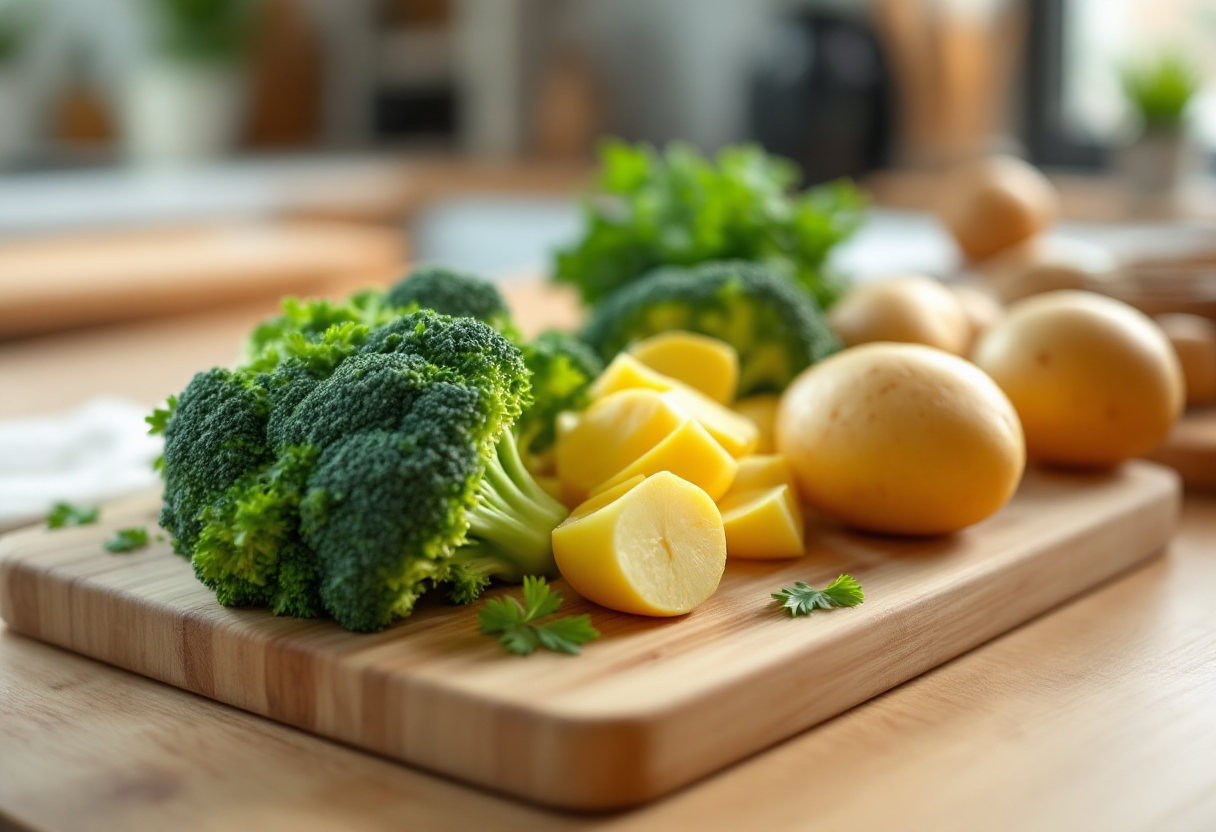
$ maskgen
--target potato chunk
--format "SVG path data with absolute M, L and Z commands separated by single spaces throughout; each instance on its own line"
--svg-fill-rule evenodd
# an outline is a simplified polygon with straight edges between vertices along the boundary
M 552 532 L 553 553 L 562 575 L 580 595 L 602 606 L 628 613 L 661 617 L 686 614 L 708 599 L 717 588 L 725 567 L 727 547 L 722 515 L 706 492 L 668 472 L 661 472 L 627 488 L 616 499 L 585 512 L 579 508 Z

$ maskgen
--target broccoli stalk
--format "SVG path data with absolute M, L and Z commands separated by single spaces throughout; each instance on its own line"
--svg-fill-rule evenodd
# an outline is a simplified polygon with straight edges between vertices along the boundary
M 479 502 L 469 514 L 469 542 L 478 551 L 467 553 L 461 560 L 469 569 L 517 583 L 526 575 L 557 576 L 551 548 L 551 532 L 570 512 L 543 490 L 527 471 L 520 456 L 515 436 L 508 431 L 496 445 L 494 454 L 487 459 L 477 491 Z

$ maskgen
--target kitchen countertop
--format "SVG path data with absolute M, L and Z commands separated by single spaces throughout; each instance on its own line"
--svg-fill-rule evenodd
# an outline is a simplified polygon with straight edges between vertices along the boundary
M 1025 830 L 1208 830 L 1216 827 L 1216 532 L 1216 495 L 1190 494 L 1186 500 L 1179 534 L 1164 556 L 843 715 L 656 803 L 626 813 L 575 815 L 539 809 L 397 764 L 4 631 L 0 635 L 0 821 L 39 830 L 256 829 L 270 830 L 675 829 Z M 250 308 L 0 343 L 0 390 L 21 390 L 21 411 L 30 414 L 66 408 L 95 393 L 116 392 L 149 403 L 180 386 L 196 367 L 225 360 L 257 311 Z M 512 304 L 525 304 L 532 287 L 507 286 Z

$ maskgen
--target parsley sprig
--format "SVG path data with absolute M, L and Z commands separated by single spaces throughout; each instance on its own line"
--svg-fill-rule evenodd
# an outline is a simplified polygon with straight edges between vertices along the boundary
M 818 590 L 806 583 L 800 581 L 791 586 L 772 594 L 772 598 L 779 602 L 783 608 L 788 610 L 792 617 L 807 615 L 817 609 L 827 610 L 842 607 L 854 607 L 864 602 L 864 594 L 858 581 L 848 574 L 842 574 L 822 590 Z
M 47 518 L 47 528 L 56 529 L 80 525 L 87 525 L 97 522 L 100 512 L 98 507 L 84 507 L 76 506 L 66 502 L 59 502 L 54 505 Z
M 507 651 L 520 655 L 529 655 L 541 646 L 553 651 L 577 655 L 582 651 L 580 645 L 598 638 L 601 634 L 590 624 L 590 617 L 586 614 L 555 619 L 543 624 L 534 622 L 554 613 L 560 608 L 562 601 L 560 593 L 553 592 L 543 577 L 525 577 L 523 581 L 523 603 L 513 596 L 489 600 L 479 612 L 480 629 L 483 634 L 498 635 L 499 641 Z
M 148 535 L 145 527 L 133 527 L 115 531 L 115 536 L 105 541 L 103 545 L 106 550 L 115 553 L 124 553 L 148 546 Z

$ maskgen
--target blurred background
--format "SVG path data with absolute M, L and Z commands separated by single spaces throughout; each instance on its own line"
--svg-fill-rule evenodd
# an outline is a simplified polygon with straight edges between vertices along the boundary
M 680 138 L 708 152 L 746 140 L 796 160 L 809 184 L 852 176 L 869 195 L 871 209 L 858 235 L 832 253 L 834 268 L 854 278 L 913 269 L 946 277 L 962 260 L 931 212 L 943 170 L 992 151 L 1021 156 L 1049 173 L 1061 196 L 1065 233 L 1145 257 L 1215 250 L 1216 191 L 1210 177 L 1216 145 L 1216 0 L 371 0 L 0 0 L 0 418 L 45 411 L 79 402 L 100 389 L 148 400 L 145 390 L 179 388 L 185 367 L 225 362 L 251 322 L 271 311 L 279 295 L 333 293 L 399 276 L 406 261 L 435 261 L 507 279 L 549 271 L 553 249 L 580 232 L 579 198 L 593 181 L 595 148 L 603 135 L 657 144 Z M 137 372 L 119 373 L 114 362 L 136 361 Z M 79 357 L 84 353 L 110 368 L 109 376 Z M 526 294 L 535 283 L 519 279 L 510 291 Z M 184 316 L 206 314 L 206 327 Z

